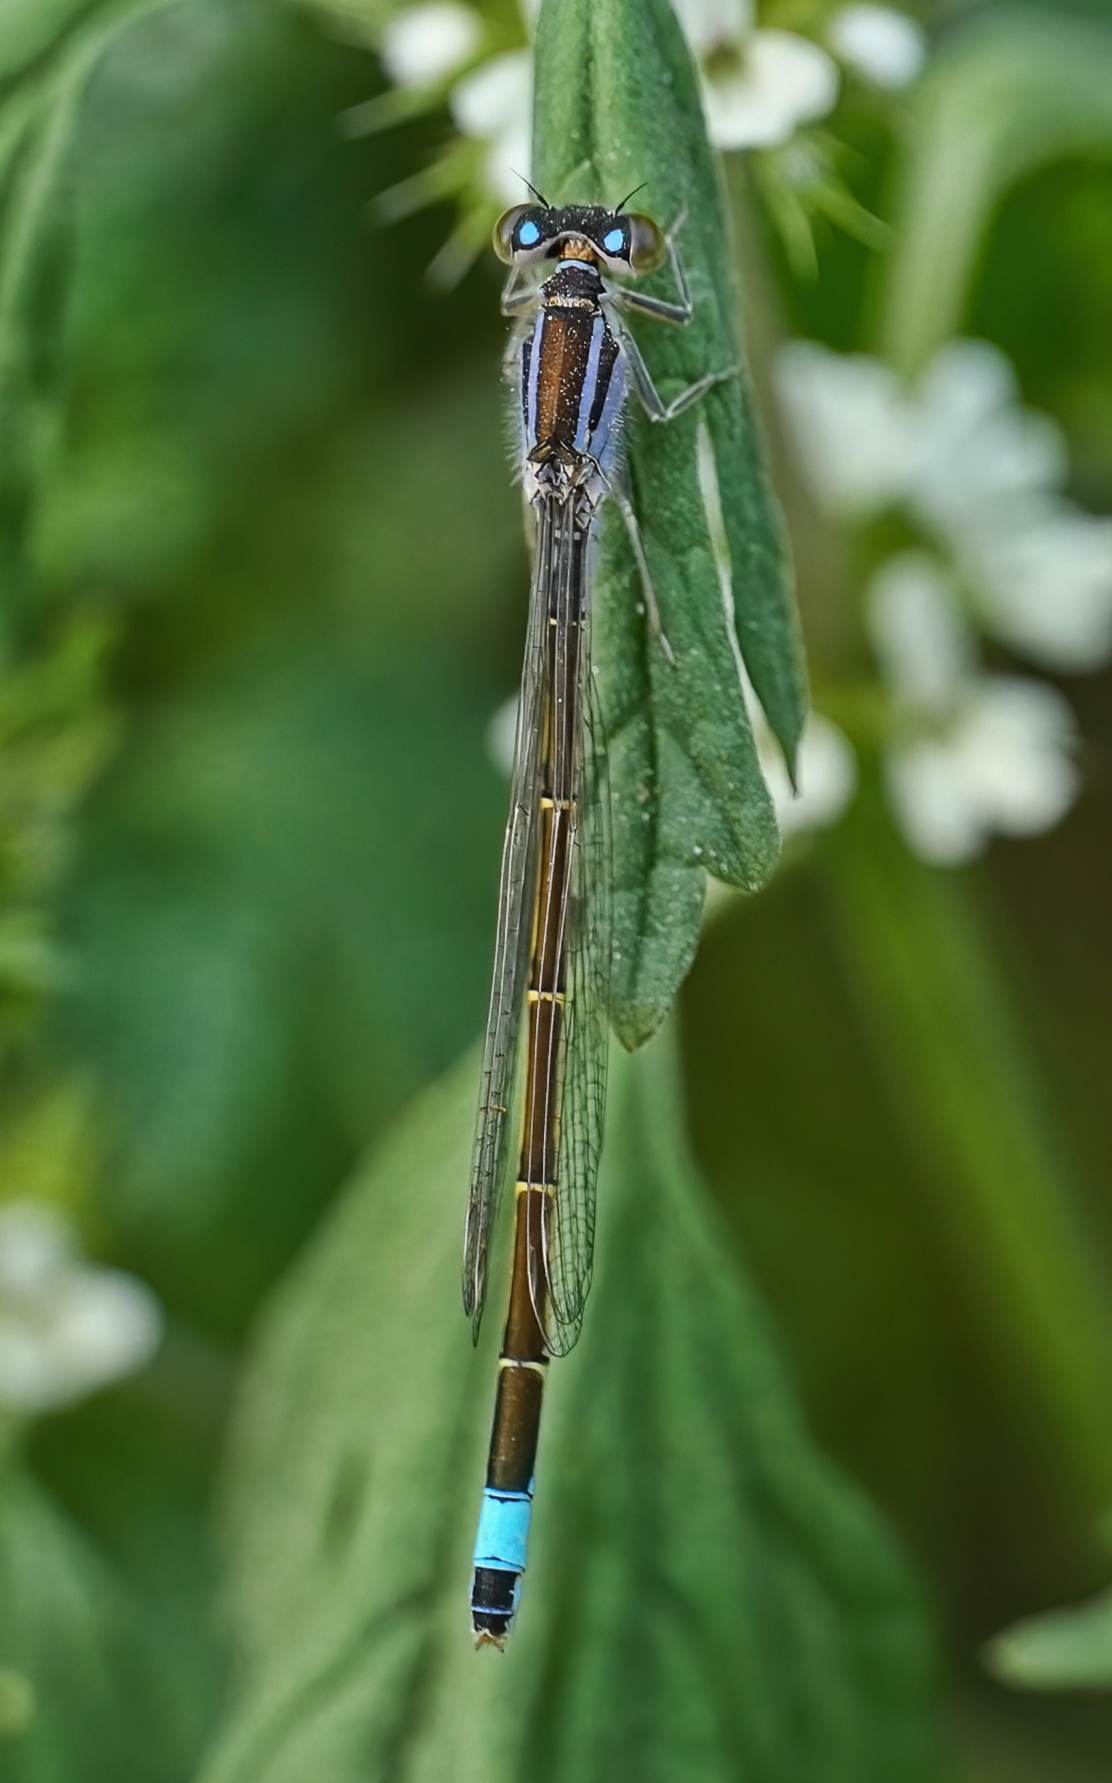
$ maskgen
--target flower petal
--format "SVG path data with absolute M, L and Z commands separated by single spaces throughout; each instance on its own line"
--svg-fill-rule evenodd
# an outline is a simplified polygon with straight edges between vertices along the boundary
M 709 134 L 718 147 L 729 150 L 772 146 L 788 142 L 798 125 L 825 117 L 836 104 L 840 80 L 837 64 L 821 46 L 795 33 L 772 28 L 754 31 L 745 42 L 743 58 L 711 73 L 704 85 L 704 103 Z
M 462 133 L 480 139 L 495 140 L 506 132 L 529 124 L 531 103 L 531 52 L 516 49 L 485 61 L 458 81 L 452 88 L 449 103 L 453 118 Z
M 912 409 L 903 386 L 887 366 L 868 356 L 843 356 L 811 341 L 792 342 L 779 353 L 774 374 L 793 440 L 815 493 L 830 511 L 862 518 L 896 502 L 904 493 L 913 450 Z
M 953 709 L 974 670 L 974 643 L 958 607 L 952 582 L 935 560 L 921 552 L 906 552 L 890 559 L 877 571 L 867 594 L 867 614 L 870 633 L 884 676 L 907 702 L 924 712 L 942 716 Z
M 886 763 L 886 779 L 895 814 L 913 851 L 932 864 L 954 865 L 977 857 L 987 844 L 988 832 L 975 800 L 971 798 L 958 756 L 942 741 L 927 739 L 893 747 Z
M 925 33 L 917 21 L 889 7 L 877 4 L 853 4 L 845 7 L 834 16 L 828 29 L 828 41 L 835 54 L 858 73 L 878 87 L 894 90 L 908 86 L 918 77 L 926 60 L 927 46 Z
M 380 55 L 385 71 L 396 84 L 402 86 L 434 85 L 444 79 L 463 64 L 476 50 L 482 34 L 481 19 L 470 7 L 447 0 L 408 8 L 389 18 L 383 28 L 380 44 Z
M 522 201 L 524 188 L 520 170 L 530 164 L 531 152 L 531 126 L 527 117 L 501 132 L 492 142 L 485 169 L 487 187 L 498 200 L 507 204 Z
M 738 44 L 752 31 L 755 21 L 755 0 L 674 0 L 674 5 L 690 45 L 696 57 L 705 57 L 717 49 Z
M 985 532 L 1013 526 L 1021 505 L 1058 487 L 1066 475 L 1067 457 L 1063 433 L 1050 418 L 1027 411 L 1020 406 L 1014 372 L 1005 355 L 986 341 L 954 341 L 942 349 L 929 366 L 918 391 L 915 461 L 909 475 L 909 504 L 926 523 L 958 545 Z
M 0 1213 L 0 1404 L 25 1412 L 44 1412 L 66 1405 L 145 1364 L 160 1340 L 163 1316 L 156 1298 L 144 1284 L 124 1273 L 84 1263 L 76 1256 L 69 1229 L 58 1213 L 37 1203 L 18 1203 Z
M 53 1342 L 55 1367 L 73 1399 L 138 1370 L 150 1360 L 162 1336 L 163 1320 L 157 1299 L 143 1283 L 122 1271 L 88 1268 L 71 1272 L 65 1285 L 55 1296 Z
M 0 1304 L 37 1294 L 68 1261 L 73 1251 L 72 1237 L 67 1223 L 57 1210 L 45 1204 L 31 1201 L 15 1201 L 0 1209 Z
M 985 624 L 1001 641 L 1056 669 L 1074 673 L 1097 669 L 1112 659 L 1112 520 L 1085 513 L 1065 503 L 1052 503 L 1025 524 L 969 542 L 970 575 L 976 583 Z
M 1055 688 L 1037 681 L 1003 676 L 985 678 L 954 732 L 951 747 L 987 827 L 1011 835 L 1037 835 L 1057 823 L 1073 803 L 1080 782 L 1074 758 L 1077 741 L 1076 722 L 1068 702 Z

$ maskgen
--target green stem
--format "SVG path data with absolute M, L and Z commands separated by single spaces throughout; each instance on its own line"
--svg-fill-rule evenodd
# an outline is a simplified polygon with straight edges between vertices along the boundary
M 873 789 L 866 791 L 827 854 L 830 887 L 845 953 L 893 1096 L 921 1150 L 925 1173 L 969 1270 L 969 1281 L 1012 1400 L 1029 1422 L 1032 1445 L 1059 1458 L 1061 1473 L 1090 1514 L 1112 1503 L 1112 1424 L 1107 1393 L 1112 1371 L 1112 1329 L 1107 1288 L 1084 1241 L 1069 1178 L 1048 1122 L 1043 1091 L 1024 1047 L 981 915 L 964 880 L 926 868 L 905 850 Z

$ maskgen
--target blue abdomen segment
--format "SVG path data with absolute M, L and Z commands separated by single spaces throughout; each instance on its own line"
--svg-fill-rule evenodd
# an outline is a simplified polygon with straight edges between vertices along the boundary
M 487 1486 L 484 1490 L 474 1553 L 474 1568 L 521 1574 L 525 1570 L 529 1528 L 532 1509 L 532 1488 L 524 1492 L 510 1492 Z

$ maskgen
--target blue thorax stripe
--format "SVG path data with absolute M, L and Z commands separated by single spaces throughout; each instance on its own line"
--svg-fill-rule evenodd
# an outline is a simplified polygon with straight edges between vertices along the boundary
M 543 307 L 538 314 L 530 343 L 528 377 L 525 408 L 525 429 L 527 450 L 537 443 L 537 410 L 538 384 L 542 354 L 543 333 L 546 316 Z
M 619 350 L 613 360 L 604 402 L 592 436 L 591 452 L 605 474 L 612 468 L 618 447 L 617 426 L 620 421 L 626 394 L 626 356 Z
M 583 453 L 588 450 L 590 442 L 590 417 L 595 401 L 602 344 L 606 331 L 606 326 L 601 313 L 596 315 L 593 325 L 588 360 L 582 383 L 574 444 L 577 451 Z

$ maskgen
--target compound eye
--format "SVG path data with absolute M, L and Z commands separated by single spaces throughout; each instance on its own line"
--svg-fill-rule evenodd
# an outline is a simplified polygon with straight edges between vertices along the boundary
M 511 263 L 519 253 L 528 253 L 544 240 L 545 230 L 542 218 L 533 206 L 519 205 L 505 211 L 496 223 L 493 234 L 493 243 L 496 254 L 505 263 Z
M 663 233 L 651 218 L 641 213 L 632 213 L 626 219 L 629 240 L 628 255 L 630 268 L 635 275 L 643 275 L 654 271 L 663 263 L 666 253 L 666 243 Z
M 523 219 L 528 213 L 531 207 L 524 205 L 518 205 L 507 210 L 498 218 L 493 231 L 493 247 L 500 260 L 507 264 L 512 262 L 514 253 L 515 235 Z
M 616 256 L 621 255 L 626 246 L 626 233 L 624 228 L 616 226 L 610 229 L 602 238 L 601 246 L 609 255 Z

